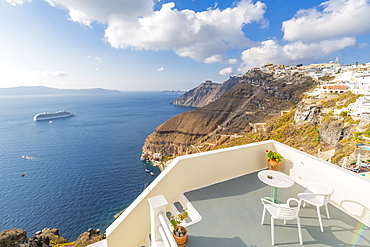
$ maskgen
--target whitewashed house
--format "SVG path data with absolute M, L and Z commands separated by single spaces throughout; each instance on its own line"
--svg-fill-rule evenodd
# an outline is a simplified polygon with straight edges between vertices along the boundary
M 370 93 L 370 74 L 368 73 L 357 73 L 356 80 L 358 87 L 358 93 L 361 94 L 369 95 Z
M 350 112 L 350 115 L 366 119 L 369 119 L 370 109 L 370 96 L 364 96 L 359 98 L 358 98 L 356 102 L 349 104 L 347 108 Z M 343 108 L 340 110 L 344 111 Z

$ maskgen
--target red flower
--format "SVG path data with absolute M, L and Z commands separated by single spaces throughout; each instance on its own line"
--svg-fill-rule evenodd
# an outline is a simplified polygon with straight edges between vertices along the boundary
M 266 152 L 269 152 L 267 149 Z

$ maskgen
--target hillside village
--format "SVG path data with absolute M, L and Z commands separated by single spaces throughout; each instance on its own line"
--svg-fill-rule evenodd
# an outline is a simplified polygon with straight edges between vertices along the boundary
M 370 63 L 366 63 L 353 65 L 340 65 L 337 58 L 335 62 L 331 61 L 328 63 L 312 64 L 305 66 L 300 64 L 295 66 L 281 65 L 276 65 L 269 63 L 259 68 L 254 68 L 250 69 L 253 71 L 271 72 L 277 75 L 284 74 L 290 74 L 299 73 L 325 82 L 311 92 L 307 93 L 309 96 L 314 97 L 327 93 L 341 94 L 349 91 L 355 94 L 364 95 L 355 102 L 349 105 L 348 107 L 340 109 L 335 109 L 334 114 L 341 114 L 341 112 L 348 112 L 349 116 L 370 120 Z M 236 75 L 235 77 L 240 77 L 243 75 Z
M 334 163 L 359 174 L 370 177 L 370 63 L 351 65 L 340 65 L 338 59 L 334 62 L 318 64 L 292 66 L 267 64 L 258 68 L 253 68 L 245 74 L 231 76 L 229 80 L 220 85 L 228 90 L 238 82 L 249 86 L 237 86 L 232 89 L 225 98 L 211 104 L 207 95 L 216 95 L 217 90 L 217 83 L 207 82 L 202 84 L 183 96 L 182 102 L 202 104 L 198 100 L 208 101 L 207 107 L 198 106 L 198 111 L 186 114 L 170 120 L 161 126 L 147 140 L 143 150 L 145 154 L 143 158 L 165 166 L 177 155 L 196 152 L 200 152 L 265 140 L 273 139 L 305 151 L 327 161 Z M 205 121 L 208 131 L 196 129 L 200 121 Z M 225 110 L 225 106 L 233 101 L 233 109 Z M 284 106 L 277 106 L 284 101 L 291 102 Z M 171 136 L 162 133 L 182 133 Z M 171 140 L 168 145 L 164 145 L 164 140 Z M 203 138 L 194 138 L 195 134 Z M 221 121 L 216 122 L 217 117 Z
M 276 73 L 301 73 L 316 79 L 322 79 L 327 82 L 323 84 L 311 92 L 306 93 L 313 98 L 326 93 L 342 94 L 349 91 L 358 95 L 363 95 L 356 100 L 356 102 L 350 104 L 346 107 L 334 109 L 334 114 L 339 115 L 343 113 L 347 114 L 355 119 L 370 120 L 370 63 L 366 63 L 353 65 L 340 65 L 337 58 L 336 62 L 330 61 L 329 63 L 313 64 L 306 66 L 299 66 L 293 67 L 289 66 L 268 64 L 261 68 L 262 71 L 273 71 Z
M 271 63 L 265 65 L 260 68 L 251 68 L 255 71 L 272 72 L 277 75 L 291 73 L 289 74 L 299 73 L 320 80 L 320 85 L 312 91 L 306 93 L 309 99 L 318 99 L 324 95 L 331 94 L 343 94 L 349 92 L 359 96 L 355 102 L 349 104 L 345 107 L 338 107 L 333 111 L 336 116 L 350 116 L 353 120 L 362 122 L 362 125 L 366 124 L 370 124 L 370 63 L 366 63 L 353 65 L 340 65 L 337 58 L 335 62 L 331 61 L 329 63 L 313 64 L 305 66 L 301 65 L 293 66 L 279 65 L 275 65 Z M 355 152 L 350 155 L 343 158 L 341 166 L 345 168 L 361 174 L 361 175 L 369 177 L 370 169 L 370 147 L 364 143 L 357 143 Z M 319 149 L 318 156 L 329 161 L 334 155 L 335 149 L 330 150 L 323 152 Z M 362 135 L 359 140 L 370 141 L 369 137 Z M 352 158 L 352 163 L 348 160 Z

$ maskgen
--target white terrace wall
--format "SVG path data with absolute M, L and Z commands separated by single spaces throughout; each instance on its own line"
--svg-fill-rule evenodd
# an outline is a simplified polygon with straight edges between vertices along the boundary
M 281 167 L 281 171 L 289 175 L 299 184 L 303 186 L 313 181 L 326 183 L 334 188 L 335 192 L 332 197 L 332 204 L 368 226 L 370 222 L 370 197 L 366 195 L 370 187 L 370 180 L 293 148 L 275 141 L 267 141 L 245 145 L 178 157 L 151 184 L 126 210 L 119 218 L 107 228 L 107 242 L 109 247 L 136 247 L 145 242 L 145 237 L 150 231 L 150 222 L 148 198 L 163 194 L 169 203 L 178 200 L 182 192 L 205 186 L 248 173 L 266 168 L 266 150 L 275 150 L 282 154 L 284 158 Z
M 370 188 L 370 179 L 366 178 L 328 162 L 327 162 L 315 157 L 278 142 L 274 142 L 276 150 L 284 156 L 281 166 L 281 171 L 287 174 L 293 178 L 295 182 L 303 186 L 311 182 L 319 182 L 327 184 L 332 187 L 335 191 L 331 198 L 331 203 L 335 206 L 364 224 L 370 227 L 370 196 L 368 196 Z
M 145 237 L 150 231 L 150 222 L 148 198 L 163 194 L 168 202 L 173 202 L 178 200 L 182 192 L 205 186 L 217 182 L 225 180 L 248 173 L 266 168 L 266 150 L 274 149 L 274 142 L 269 141 L 268 141 L 201 153 L 177 157 L 139 196 L 116 221 L 111 224 L 106 231 L 107 237 L 107 242 L 109 247 L 136 247 L 145 242 Z

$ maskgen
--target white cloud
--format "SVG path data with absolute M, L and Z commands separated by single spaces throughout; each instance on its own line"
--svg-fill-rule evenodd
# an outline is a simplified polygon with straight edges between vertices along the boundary
M 219 71 L 219 74 L 223 76 L 227 76 L 231 74 L 233 70 L 232 71 L 232 67 L 227 67 L 229 68 L 225 68 Z
M 223 60 L 222 56 L 220 55 L 214 55 L 212 56 L 211 56 L 207 58 L 204 59 L 204 62 L 207 63 L 211 63 L 222 62 Z
M 282 28 L 284 35 L 283 40 L 290 41 L 290 43 L 283 45 L 280 44 L 274 39 L 261 42 L 261 44 L 246 50 L 242 54 L 242 63 L 237 72 L 244 72 L 252 67 L 259 67 L 267 63 L 282 64 L 286 64 L 309 63 L 313 61 L 318 60 L 329 54 L 339 51 L 347 47 L 354 46 L 356 42 L 355 36 L 370 31 L 370 2 L 367 0 L 330 0 L 324 2 L 316 8 L 299 10 L 292 19 L 282 23 Z M 360 49 L 363 46 L 359 45 Z
M 370 4 L 368 0 L 332 0 L 324 2 L 320 5 L 321 11 L 317 8 L 299 10 L 293 18 L 282 23 L 282 29 L 284 32 L 284 40 L 293 41 L 299 40 L 308 42 L 334 38 L 347 36 L 352 36 L 370 31 Z
M 102 59 L 98 56 L 88 55 L 87 58 L 89 61 L 95 61 L 99 63 L 102 63 Z
M 100 57 L 99 56 L 95 56 L 94 59 L 99 63 L 103 62 L 102 61 Z
M 360 49 L 364 49 L 368 47 L 368 44 L 364 43 L 360 43 L 362 44 L 358 44 L 358 46 Z
M 235 58 L 232 58 L 228 60 L 228 63 L 231 64 L 237 64 L 238 62 L 239 61 Z
M 14 6 L 21 5 L 23 5 L 24 2 L 30 2 L 33 0 L 4 0 Z
M 331 40 L 325 40 L 320 42 L 308 43 L 304 43 L 301 41 L 294 42 L 283 46 L 278 44 L 277 40 L 269 40 L 262 42 L 260 46 L 248 49 L 242 52 L 242 56 L 241 58 L 243 62 L 239 68 L 238 71 L 242 73 L 253 67 L 259 67 L 267 63 L 282 64 L 287 64 L 304 63 L 304 62 L 321 58 L 328 54 L 332 53 L 350 46 L 355 45 L 356 41 L 354 38 L 348 37 Z
M 153 8 L 153 0 L 103 0 L 105 1 L 98 0 L 43 0 L 51 5 L 51 6 L 64 8 L 68 10 L 71 20 L 87 26 L 91 26 L 94 21 L 105 24 L 109 23 L 110 19 L 116 16 L 120 16 L 120 18 L 128 20 L 133 19 L 150 14 Z
M 254 3 L 250 0 L 241 0 L 232 7 L 221 10 L 215 7 L 202 12 L 196 12 L 192 10 L 186 9 L 180 11 L 176 9 L 173 2 L 164 3 L 159 11 L 154 11 L 154 0 L 104 0 L 45 0 L 51 5 L 65 8 L 69 10 L 70 19 L 83 25 L 91 27 L 94 21 L 108 25 L 105 31 L 105 40 L 110 43 L 112 47 L 125 49 L 129 48 L 141 50 L 173 50 L 177 55 L 205 62 L 219 62 L 227 50 L 231 48 L 243 48 L 250 47 L 252 43 L 245 35 L 242 30 L 245 25 L 254 22 L 266 25 L 267 21 L 263 17 L 267 5 L 258 1 Z
M 69 75 L 63 71 L 56 71 L 50 72 L 52 71 L 35 71 L 34 73 L 37 75 L 43 76 L 60 77 L 65 77 Z
M 164 67 L 160 67 L 159 69 L 158 67 L 158 72 L 161 72 L 165 70 Z

